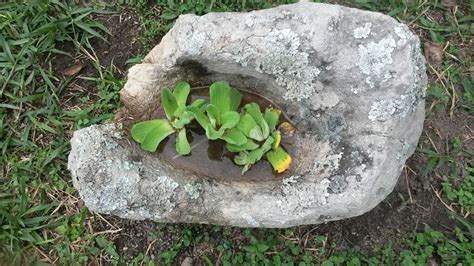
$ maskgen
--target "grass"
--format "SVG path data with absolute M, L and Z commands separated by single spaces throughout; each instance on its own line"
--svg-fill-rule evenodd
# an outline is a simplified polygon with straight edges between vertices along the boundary
M 470 221 L 473 210 L 473 164 L 469 141 L 472 136 L 462 136 L 459 130 L 453 132 L 439 128 L 438 120 L 456 121 L 455 126 L 465 125 L 465 119 L 472 119 L 474 103 L 474 87 L 469 75 L 472 71 L 472 12 L 473 6 L 464 1 L 458 1 L 458 8 L 445 7 L 438 1 L 365 0 L 345 1 L 351 6 L 386 13 L 407 24 L 419 35 L 423 42 L 430 41 L 445 46 L 442 64 L 428 66 L 430 81 L 427 93 L 427 123 L 436 130 L 426 129 L 420 142 L 418 155 L 426 162 L 416 176 L 430 181 L 430 191 L 456 222 L 449 228 L 437 228 L 427 225 L 423 230 L 405 234 L 403 240 L 392 239 L 402 244 L 395 246 L 390 243 L 367 250 L 339 247 L 329 234 L 317 234 L 303 227 L 280 230 L 264 229 L 243 230 L 217 226 L 191 225 L 164 225 L 154 224 L 146 236 L 146 244 L 137 254 L 129 255 L 117 246 L 118 233 L 128 228 L 112 218 L 90 213 L 82 204 L 71 183 L 71 179 L 66 167 L 70 136 L 73 130 L 111 119 L 119 104 L 118 93 L 124 83 L 123 74 L 112 64 L 103 66 L 94 50 L 94 42 L 106 39 L 110 32 L 95 18 L 113 15 L 101 8 L 106 5 L 93 7 L 81 6 L 57 0 L 17 1 L 0 2 L 0 257 L 8 263 L 22 265 L 35 260 L 52 264 L 77 264 L 96 263 L 143 265 L 178 263 L 187 255 L 207 265 L 221 264 L 272 265 L 334 265 L 389 264 L 414 265 L 434 262 L 452 265 L 460 262 L 466 265 L 473 264 L 473 227 Z M 197 0 L 193 1 L 163 0 L 118 0 L 117 11 L 124 7 L 133 8 L 140 15 L 144 30 L 141 40 L 148 51 L 171 27 L 178 14 L 191 13 L 201 15 L 211 11 L 245 11 L 264 8 L 292 1 L 225 1 Z M 79 56 L 88 61 L 93 69 L 90 75 L 63 76 L 60 70 L 64 68 L 58 60 L 65 57 L 74 62 Z M 142 55 L 130 54 L 129 64 L 140 62 Z M 159 255 L 150 255 L 154 245 L 159 245 Z
M 108 31 L 104 26 L 91 18 L 92 14 L 105 14 L 110 13 L 86 7 L 81 7 L 65 4 L 61 1 L 25 1 L 5 2 L 0 4 L 0 42 L 2 47 L 0 51 L 0 100 L 0 142 L 1 158 L 0 201 L 1 251 L 6 254 L 16 263 L 20 263 L 29 257 L 29 253 L 43 254 L 42 248 L 70 239 L 64 235 L 57 234 L 55 230 L 74 220 L 79 211 L 68 201 L 75 200 L 68 173 L 65 169 L 67 153 L 69 148 L 68 140 L 71 129 L 101 121 L 110 117 L 111 110 L 116 108 L 121 81 L 114 79 L 111 71 L 92 79 L 98 83 L 99 93 L 99 100 L 87 108 L 80 110 L 70 110 L 63 104 L 67 89 L 74 81 L 74 77 L 64 78 L 53 70 L 53 58 L 58 55 L 72 57 L 73 55 L 60 49 L 61 44 L 70 43 L 75 47 L 72 52 L 76 53 L 93 38 L 105 39 Z M 106 116 L 96 116 L 103 111 L 109 112 Z M 69 236 L 76 234 L 68 231 Z

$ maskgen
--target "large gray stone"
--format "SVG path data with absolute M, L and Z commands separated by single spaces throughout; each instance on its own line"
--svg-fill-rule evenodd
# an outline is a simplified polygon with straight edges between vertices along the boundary
M 143 63 L 130 68 L 127 82 L 121 93 L 123 103 L 130 116 L 137 118 L 149 117 L 156 107 L 162 87 L 171 87 L 179 80 L 189 81 L 194 85 L 207 85 L 216 80 L 227 80 L 235 87 L 254 91 L 272 100 L 288 114 L 297 129 L 296 152 L 292 169 L 283 179 L 261 182 L 253 182 L 213 179 L 198 173 L 175 169 L 152 154 L 142 151 L 123 133 L 118 124 L 96 125 L 75 132 L 71 141 L 72 147 L 68 165 L 79 193 L 91 210 L 133 219 L 151 219 L 162 222 L 208 223 L 249 227 L 285 227 L 304 224 L 315 224 L 360 215 L 370 210 L 383 200 L 393 189 L 407 158 L 413 153 L 422 130 L 424 115 L 424 91 L 426 84 L 424 60 L 420 52 L 418 39 L 407 27 L 386 15 L 334 5 L 307 3 L 301 3 L 246 13 L 212 13 L 204 16 L 180 15 L 173 28 L 146 57 Z

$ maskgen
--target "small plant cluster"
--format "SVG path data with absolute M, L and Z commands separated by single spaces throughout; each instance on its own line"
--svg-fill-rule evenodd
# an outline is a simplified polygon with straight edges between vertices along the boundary
M 447 198 L 455 203 L 463 214 L 468 213 L 474 213 L 474 194 L 473 190 L 474 184 L 474 167 L 470 166 L 466 166 L 464 170 L 468 173 L 464 178 L 460 178 L 457 176 L 445 176 L 442 185 L 443 190 L 446 194 Z
M 277 173 L 281 173 L 288 169 L 291 163 L 291 156 L 280 146 L 281 134 L 277 126 L 282 111 L 269 106 L 263 113 L 257 103 L 251 102 L 240 108 L 242 96 L 240 92 L 224 81 L 219 81 L 212 84 L 209 89 L 209 102 L 199 98 L 187 106 L 187 101 L 191 88 L 187 82 L 179 82 L 172 91 L 168 89 L 162 90 L 161 101 L 167 119 L 157 119 L 140 122 L 134 125 L 131 130 L 132 138 L 139 143 L 144 150 L 151 152 L 155 152 L 158 146 L 165 138 L 173 133 L 177 134 L 176 141 L 176 152 L 181 155 L 187 155 L 191 153 L 191 147 L 187 138 L 186 127 L 194 118 L 205 131 L 208 140 L 225 140 L 227 151 L 236 154 L 233 159 L 235 164 L 243 167 L 242 174 L 249 170 L 252 165 L 265 158 Z

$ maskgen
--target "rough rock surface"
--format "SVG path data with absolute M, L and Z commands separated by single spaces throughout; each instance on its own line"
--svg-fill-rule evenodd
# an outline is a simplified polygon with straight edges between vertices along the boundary
M 315 224 L 360 215 L 372 209 L 392 191 L 407 158 L 413 153 L 422 130 L 424 115 L 424 93 L 426 82 L 424 60 L 420 52 L 418 38 L 404 25 L 385 15 L 334 5 L 307 3 L 301 3 L 246 13 L 212 13 L 204 16 L 180 15 L 173 28 L 147 56 L 143 63 L 130 68 L 127 82 L 121 93 L 122 100 L 128 113 L 135 118 L 148 118 L 156 107 L 161 88 L 173 86 L 177 81 L 186 80 L 195 85 L 207 85 L 216 80 L 227 80 L 235 87 L 254 91 L 269 98 L 285 110 L 296 126 L 298 133 L 292 171 L 281 179 L 265 182 L 225 181 L 212 179 L 194 172 L 187 172 L 163 163 L 152 154 L 142 151 L 123 134 L 120 125 L 111 124 L 94 126 L 76 131 L 71 141 L 72 147 L 68 165 L 79 193 L 91 210 L 133 219 L 151 219 L 162 222 L 208 223 L 250 227 L 286 227 L 304 224 Z

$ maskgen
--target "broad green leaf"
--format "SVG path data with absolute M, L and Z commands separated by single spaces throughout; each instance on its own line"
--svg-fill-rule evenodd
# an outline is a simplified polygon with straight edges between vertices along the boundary
M 210 122 L 208 118 L 202 109 L 193 104 L 193 105 L 187 107 L 187 110 L 192 113 L 194 117 L 201 126 L 202 128 L 206 129 L 206 127 L 211 126 Z
M 263 137 L 263 139 L 265 139 L 269 136 L 270 130 L 269 132 L 269 127 L 267 123 L 264 118 L 259 106 L 257 103 L 251 102 L 253 103 L 245 104 L 244 108 L 247 114 L 251 115 L 255 122 L 260 126 Z
M 142 149 L 143 149 L 150 152 L 155 152 L 158 146 L 161 142 L 164 139 L 171 134 L 175 132 L 174 131 L 170 125 L 166 123 L 166 126 L 160 127 L 158 127 L 152 130 L 145 138 L 142 144 L 141 145 Z
M 240 130 L 248 137 L 250 137 L 250 131 L 255 128 L 259 126 L 258 125 L 252 117 L 248 114 L 243 114 L 245 115 L 242 115 L 236 127 Z
M 247 139 L 243 133 L 239 130 L 235 128 L 233 128 L 225 131 L 221 138 L 222 139 L 226 141 L 228 143 L 236 145 L 242 145 L 247 142 Z
M 182 128 L 178 133 L 178 135 L 176 141 L 176 151 L 181 155 L 186 155 L 190 153 L 191 152 L 191 148 L 186 135 L 186 129 Z
M 269 136 L 262 145 L 261 148 L 263 152 L 264 153 L 268 152 L 271 148 L 272 150 L 272 145 L 274 142 L 274 138 L 270 136 Z
M 249 137 L 255 140 L 259 141 L 263 141 L 265 139 L 262 130 L 260 129 L 261 128 L 257 126 L 250 130 Z
M 178 108 L 178 105 L 175 97 L 170 91 L 170 90 L 165 88 L 162 92 L 161 97 L 162 104 L 166 115 L 169 120 L 172 120 L 174 117 L 175 112 Z
M 162 126 L 163 124 L 167 124 L 170 123 L 166 120 L 162 119 L 155 119 L 157 120 L 152 120 L 144 121 L 134 124 L 131 130 L 131 134 L 133 139 L 138 143 L 142 143 L 145 138 L 154 128 Z
M 230 100 L 229 93 L 230 87 L 228 83 L 224 81 L 217 81 L 219 82 L 214 82 L 210 87 L 210 103 L 216 106 L 218 110 L 222 113 L 224 113 L 230 110 Z
M 141 122 L 134 125 L 131 130 L 132 138 L 141 144 L 142 149 L 151 152 L 155 151 L 162 140 L 174 132 L 173 127 L 165 120 L 160 119 L 156 120 L 153 120 Z
M 229 111 L 237 111 L 241 101 L 242 96 L 239 91 L 234 88 L 231 88 L 227 82 L 223 81 L 219 81 L 214 83 L 210 87 L 210 102 L 216 106 L 220 112 L 222 114 Z
M 220 119 L 220 115 L 219 111 L 215 105 L 211 104 L 210 104 L 206 106 L 206 112 L 208 116 L 209 120 L 211 124 L 214 128 L 218 128 L 219 127 L 221 123 Z
M 247 140 L 244 144 L 240 145 L 236 145 L 228 143 L 227 144 L 226 146 L 228 151 L 232 152 L 236 152 L 245 151 L 245 150 L 250 151 L 258 148 L 260 146 L 252 140 L 251 139 L 247 139 Z
M 225 129 L 216 130 L 211 126 L 213 125 L 209 124 L 203 129 L 205 129 L 207 138 L 211 140 L 215 140 L 221 138 L 223 136 L 224 132 Z
M 230 111 L 237 111 L 240 105 L 242 97 L 242 94 L 236 89 L 231 87 L 229 92 L 230 96 Z
M 269 161 L 273 168 L 277 173 L 281 173 L 287 170 L 291 164 L 292 160 L 291 156 L 283 149 L 283 148 L 279 147 L 274 150 L 272 150 L 266 153 L 267 160 Z
M 240 115 L 236 112 L 234 111 L 230 111 L 221 115 L 221 128 L 227 129 L 232 128 L 236 126 L 240 119 Z
M 265 111 L 264 118 L 267 123 L 268 126 L 270 131 L 276 130 L 275 129 L 278 122 L 281 111 L 276 109 L 271 108 L 267 108 Z
M 173 95 L 175 96 L 178 106 L 185 106 L 190 90 L 190 85 L 186 82 L 182 81 L 178 83 L 177 83 L 173 91 Z

